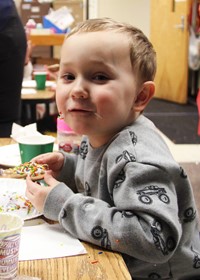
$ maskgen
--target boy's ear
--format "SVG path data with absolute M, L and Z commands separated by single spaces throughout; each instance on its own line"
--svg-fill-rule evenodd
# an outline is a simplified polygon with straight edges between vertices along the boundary
M 155 86 L 154 82 L 150 81 L 148 81 L 144 83 L 143 84 L 140 91 L 137 96 L 135 101 L 133 107 L 136 112 L 140 112 L 144 110 L 148 103 L 150 101 L 154 94 L 155 90 Z

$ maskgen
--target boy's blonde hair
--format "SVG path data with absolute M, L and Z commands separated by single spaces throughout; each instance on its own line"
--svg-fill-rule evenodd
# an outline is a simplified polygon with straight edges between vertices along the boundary
M 148 81 L 153 81 L 155 76 L 156 70 L 156 54 L 151 43 L 141 30 L 129 24 L 125 23 L 121 23 L 113 20 L 109 18 L 99 18 L 97 19 L 91 19 L 81 22 L 74 27 L 71 32 L 67 34 L 66 39 L 75 34 L 87 32 L 110 31 L 119 32 L 127 36 L 127 40 L 129 41 L 130 49 L 130 59 L 133 69 L 133 70 L 141 83 Z

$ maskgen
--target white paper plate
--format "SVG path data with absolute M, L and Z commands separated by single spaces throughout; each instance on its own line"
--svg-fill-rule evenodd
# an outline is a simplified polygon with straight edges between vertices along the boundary
M 0 165 L 5 165 L 3 166 L 12 167 L 21 164 L 20 152 L 19 149 L 18 144 L 10 144 L 12 145 L 1 146 L 0 149 Z
M 0 178 L 0 213 L 3 212 L 8 212 L 17 214 L 25 220 L 31 219 L 34 218 L 41 216 L 41 215 L 33 206 L 29 208 L 25 205 L 26 199 L 25 195 L 26 185 L 26 181 L 21 179 Z
M 25 95 L 25 94 L 29 95 L 30 94 L 36 94 L 37 93 L 36 89 L 32 88 L 22 88 L 21 93 L 21 94 Z

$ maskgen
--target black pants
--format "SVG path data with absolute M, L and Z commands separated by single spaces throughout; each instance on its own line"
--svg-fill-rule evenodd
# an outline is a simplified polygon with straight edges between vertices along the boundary
M 10 137 L 13 122 L 19 123 L 21 115 L 21 89 L 23 77 L 24 65 L 26 50 L 27 45 L 25 32 L 19 16 L 17 12 L 16 8 L 13 1 L 13 7 L 6 25 L 3 30 L 0 31 L 0 137 Z

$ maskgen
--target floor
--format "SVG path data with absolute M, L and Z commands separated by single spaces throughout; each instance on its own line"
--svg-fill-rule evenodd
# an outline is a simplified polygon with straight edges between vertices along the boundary
M 161 132 L 159 131 L 161 135 L 164 139 L 168 146 L 176 161 L 185 163 L 187 162 L 200 163 L 200 144 L 175 144 L 165 135 Z
M 155 98 L 153 98 L 148 105 L 144 112 L 144 113 L 162 132 L 176 144 L 200 144 L 200 137 L 197 133 L 198 123 L 198 112 L 197 105 L 195 100 L 190 99 L 187 104 L 179 104 L 172 102 Z

